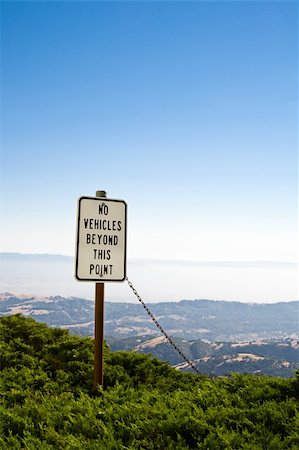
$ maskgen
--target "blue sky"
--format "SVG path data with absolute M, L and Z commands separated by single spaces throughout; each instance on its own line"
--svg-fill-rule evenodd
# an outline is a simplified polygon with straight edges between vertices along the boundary
M 77 198 L 81 195 L 93 195 L 97 189 L 106 189 L 109 197 L 124 199 L 128 205 L 128 258 L 191 261 L 297 261 L 297 2 L 283 1 L 105 2 L 4 2 L 2 6 L 2 111 L 1 252 L 74 254 Z M 296 292 L 296 274 L 285 281 Z

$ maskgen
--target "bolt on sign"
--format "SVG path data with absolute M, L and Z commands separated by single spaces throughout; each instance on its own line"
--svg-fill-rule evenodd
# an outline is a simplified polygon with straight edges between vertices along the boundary
M 76 262 L 76 278 L 80 281 L 95 281 L 99 282 L 108 281 L 123 281 L 126 276 L 126 240 L 127 204 L 122 200 L 116 200 L 98 197 L 80 197 L 78 203 L 77 241 Z

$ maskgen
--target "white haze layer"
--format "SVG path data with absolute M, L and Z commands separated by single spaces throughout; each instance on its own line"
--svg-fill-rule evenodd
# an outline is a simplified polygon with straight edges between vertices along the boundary
M 217 262 L 142 260 L 128 260 L 127 269 L 128 277 L 142 297 L 147 302 L 178 301 L 184 299 L 207 299 L 262 303 L 271 303 L 281 301 L 290 301 L 298 299 L 298 274 L 296 264 L 283 262 Z M 25 294 L 37 296 L 73 296 L 94 299 L 95 282 L 78 282 L 74 276 L 74 262 L 72 257 L 56 255 L 35 255 L 5 254 L 1 253 L 0 258 L 0 292 L 10 292 L 14 294 Z M 106 282 L 105 287 L 105 299 L 109 301 L 116 301 L 137 302 L 136 298 L 126 282 Z

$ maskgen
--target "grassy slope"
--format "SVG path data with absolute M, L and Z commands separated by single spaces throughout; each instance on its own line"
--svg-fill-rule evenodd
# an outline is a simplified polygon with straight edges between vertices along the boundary
M 105 366 L 105 389 L 99 391 L 96 397 L 92 391 L 92 339 L 71 336 L 66 330 L 53 329 L 22 316 L 8 316 L 0 319 L 1 329 L 1 399 L 2 403 L 0 448 L 23 449 L 106 449 L 187 449 L 192 448 L 212 450 L 231 449 L 264 450 L 299 449 L 298 378 L 286 379 L 240 375 L 211 379 L 207 377 L 178 372 L 156 359 L 130 352 L 110 352 L 106 347 Z

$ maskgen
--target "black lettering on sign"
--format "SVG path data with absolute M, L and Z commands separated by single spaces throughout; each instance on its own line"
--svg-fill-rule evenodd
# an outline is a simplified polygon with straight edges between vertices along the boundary
M 102 235 L 96 234 L 98 242 L 96 242 L 100 245 L 117 245 L 118 243 L 118 236 L 114 235 Z
M 86 242 L 87 244 L 91 244 L 95 245 L 96 243 L 96 234 L 91 234 L 87 233 L 86 236 Z
M 93 256 L 94 260 L 110 260 L 111 256 L 111 250 L 101 249 L 93 249 Z
M 101 221 L 98 219 L 88 219 L 84 218 L 84 228 L 87 229 L 87 228 L 92 229 L 97 229 L 101 228 Z
M 103 204 L 99 204 L 99 211 L 98 209 L 99 214 L 103 214 L 106 215 L 108 214 L 108 206 L 106 204 L 102 203 Z
M 86 236 L 86 243 L 89 244 L 91 243 L 91 234 L 88 233 Z
M 95 264 L 90 264 L 90 266 L 89 271 L 90 275 L 97 275 L 101 277 L 102 277 L 105 275 L 112 275 L 113 265 L 111 264 L 99 264 L 93 265 Z

